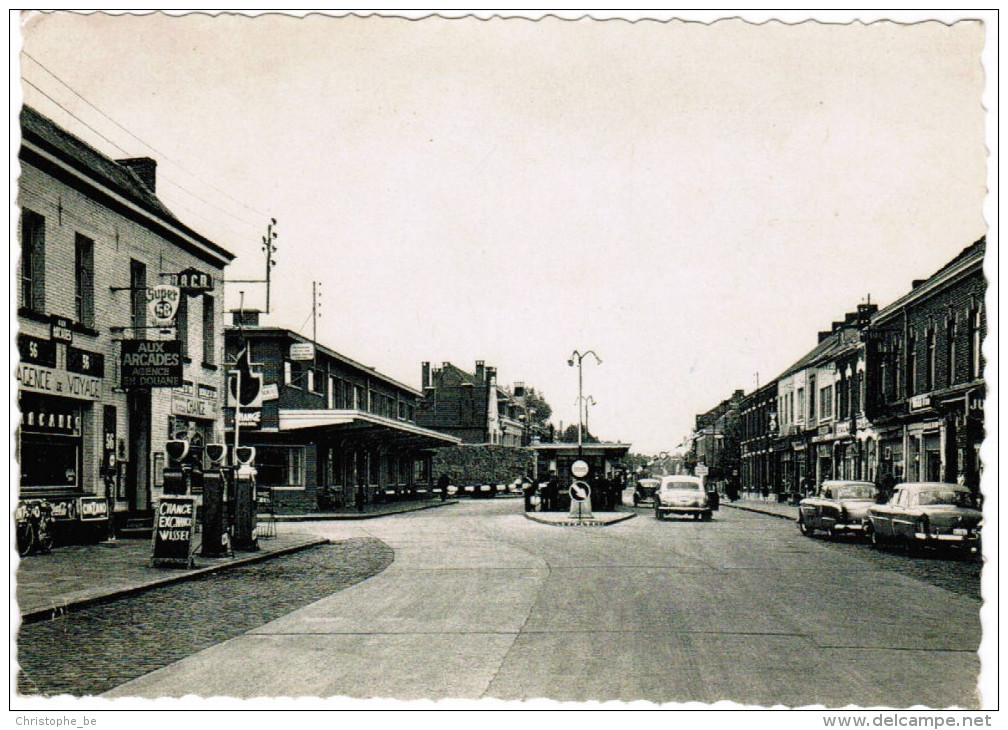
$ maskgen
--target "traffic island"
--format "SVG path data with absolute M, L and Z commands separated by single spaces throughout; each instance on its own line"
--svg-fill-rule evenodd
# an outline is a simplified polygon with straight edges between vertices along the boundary
M 595 512 L 591 518 L 573 519 L 569 514 L 560 512 L 525 512 L 526 519 L 548 525 L 562 527 L 604 527 L 631 519 L 636 517 L 636 513 L 611 512 Z

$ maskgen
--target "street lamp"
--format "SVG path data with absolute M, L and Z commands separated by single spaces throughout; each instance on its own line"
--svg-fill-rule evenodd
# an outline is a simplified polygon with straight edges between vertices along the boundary
M 573 367 L 576 358 L 579 376 L 579 390 L 578 392 L 579 402 L 583 400 L 583 390 L 582 361 L 588 354 L 592 355 L 596 360 L 597 364 L 601 365 L 602 361 L 592 349 L 582 354 L 576 349 L 568 360 L 568 365 Z M 579 406 L 578 441 L 578 456 L 581 457 L 582 453 L 582 429 L 581 410 Z
M 587 435 L 590 436 L 590 430 L 588 426 L 588 405 L 598 405 L 592 395 L 582 397 L 581 399 L 579 396 L 579 407 L 583 407 L 584 411 L 584 430 Z

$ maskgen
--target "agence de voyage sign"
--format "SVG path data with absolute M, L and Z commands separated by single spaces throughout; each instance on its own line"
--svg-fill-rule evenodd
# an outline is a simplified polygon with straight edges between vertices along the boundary
M 138 388 L 181 387 L 183 378 L 183 363 L 181 353 L 181 342 L 177 340 L 123 340 L 121 355 L 121 388 Z

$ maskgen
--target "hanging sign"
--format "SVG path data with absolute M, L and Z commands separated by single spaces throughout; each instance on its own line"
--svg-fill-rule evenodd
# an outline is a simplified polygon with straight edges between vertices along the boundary
M 52 316 L 50 322 L 50 335 L 52 340 L 68 344 L 72 344 L 73 340 L 73 333 L 70 322 L 66 317 Z
M 181 342 L 177 340 L 123 340 L 121 356 L 121 387 L 128 388 L 181 387 L 183 380 L 183 366 L 181 352 Z
M 177 311 L 181 295 L 179 287 L 166 284 L 162 284 L 152 287 L 148 287 L 146 291 L 148 317 L 155 327 L 167 327 L 171 325 Z
M 155 516 L 156 520 L 152 538 L 152 566 L 162 565 L 184 567 L 192 567 L 191 551 L 195 518 L 195 498 L 186 496 L 166 496 L 158 500 Z
M 315 346 L 311 343 L 303 343 L 299 342 L 290 344 L 289 358 L 293 361 L 309 361 L 314 359 L 315 355 Z
M 210 292 L 214 289 L 214 279 L 212 275 L 200 271 L 191 267 L 179 272 L 166 274 L 169 284 L 178 288 L 187 295 L 193 295 Z

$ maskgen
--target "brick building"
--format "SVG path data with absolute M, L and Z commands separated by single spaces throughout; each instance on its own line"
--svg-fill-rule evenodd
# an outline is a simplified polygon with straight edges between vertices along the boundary
M 18 271 L 18 402 L 21 418 L 16 440 L 20 498 L 42 498 L 53 504 L 58 537 L 92 518 L 104 519 L 109 503 L 118 519 L 150 517 L 153 500 L 160 495 L 166 440 L 182 435 L 194 444 L 193 458 L 202 459 L 201 444 L 221 438 L 222 426 L 223 374 L 221 369 L 223 318 L 223 270 L 234 255 L 182 223 L 156 197 L 156 162 L 148 157 L 114 161 L 31 108 L 23 107 L 20 116 L 22 139 L 18 157 L 22 168 L 18 185 L 20 261 Z M 153 339 L 178 339 L 183 373 L 176 387 L 122 388 L 120 362 L 123 340 Z M 189 272 L 200 288 L 182 290 L 173 329 L 157 330 L 147 324 L 147 293 L 152 286 L 176 280 L 180 272 Z M 106 475 L 112 492 L 106 503 Z
M 983 376 L 982 342 L 987 333 L 985 303 L 986 282 L 982 271 L 986 240 L 981 238 L 928 278 L 915 281 L 910 292 L 875 314 L 865 336 L 867 357 L 866 378 L 866 414 L 870 422 L 863 430 L 867 456 L 867 477 L 890 475 L 897 480 L 962 481 L 977 491 L 981 472 L 979 448 L 984 436 L 985 382 Z
M 484 361 L 477 360 L 473 374 L 467 372 L 449 362 L 444 362 L 440 368 L 431 369 L 429 362 L 424 362 L 421 367 L 423 398 L 417 409 L 417 422 L 422 426 L 455 436 L 465 443 L 520 446 L 526 441 L 528 414 L 523 398 L 524 387 L 512 394 L 498 384 L 496 368 L 486 366 Z
M 710 480 L 725 479 L 734 473 L 737 477 L 740 466 L 741 450 L 740 411 L 745 392 L 739 388 L 729 397 L 710 410 L 695 417 L 695 427 L 692 437 L 692 454 L 697 463 L 707 465 Z
M 434 448 L 459 444 L 460 439 L 419 426 L 417 417 L 421 392 L 290 330 L 259 325 L 258 313 L 244 312 L 240 326 L 229 326 L 225 332 L 227 363 L 234 363 L 241 350 L 247 346 L 251 371 L 261 377 L 260 397 L 243 409 L 239 427 L 239 444 L 256 447 L 257 484 L 271 490 L 275 504 L 283 511 L 304 512 L 318 509 L 320 487 L 331 487 L 340 506 L 353 505 L 358 484 L 364 488 L 366 502 L 397 499 L 427 494 L 432 486 L 431 461 Z M 234 438 L 234 408 L 226 408 L 227 439 L 230 445 Z
M 743 397 L 740 403 L 740 479 L 742 488 L 759 492 L 765 488 L 773 490 L 778 483 L 779 463 L 774 447 L 778 433 L 778 382 L 774 380 L 765 384 Z

